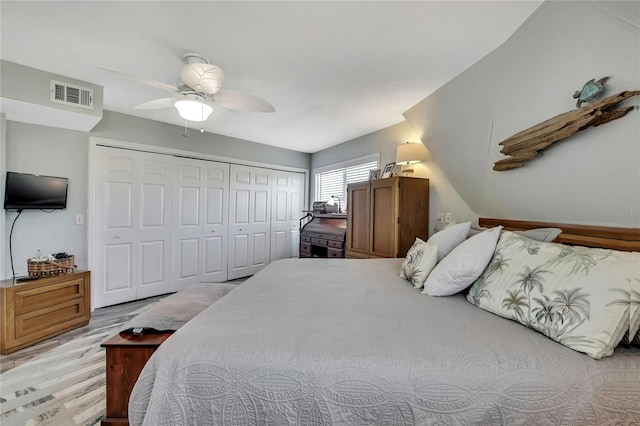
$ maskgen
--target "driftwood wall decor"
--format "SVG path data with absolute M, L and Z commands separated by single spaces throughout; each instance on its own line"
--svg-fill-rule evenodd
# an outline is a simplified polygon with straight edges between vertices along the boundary
M 503 141 L 499 145 L 503 146 L 500 152 L 510 157 L 494 163 L 493 170 L 502 171 L 522 167 L 524 163 L 536 157 L 538 152 L 557 142 L 591 126 L 597 126 L 622 117 L 632 110 L 634 106 L 617 108 L 618 104 L 624 100 L 640 94 L 640 91 L 624 91 L 588 105 L 556 116 L 528 129 L 518 133 Z

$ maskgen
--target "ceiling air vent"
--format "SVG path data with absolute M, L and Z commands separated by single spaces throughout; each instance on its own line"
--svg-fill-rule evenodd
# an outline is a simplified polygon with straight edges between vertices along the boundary
M 57 103 L 93 110 L 93 90 L 91 89 L 67 84 L 62 82 L 51 80 L 51 101 Z

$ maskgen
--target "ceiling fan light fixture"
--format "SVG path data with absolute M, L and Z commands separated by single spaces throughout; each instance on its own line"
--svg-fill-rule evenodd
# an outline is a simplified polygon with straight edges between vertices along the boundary
M 212 107 L 204 103 L 193 100 L 186 99 L 177 101 L 174 105 L 178 112 L 181 117 L 186 120 L 195 122 L 199 122 L 206 121 L 210 115 L 213 111 Z

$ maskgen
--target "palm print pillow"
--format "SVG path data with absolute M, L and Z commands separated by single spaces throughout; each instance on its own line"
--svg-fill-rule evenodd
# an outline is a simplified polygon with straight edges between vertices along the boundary
M 399 276 L 410 281 L 416 288 L 422 288 L 429 274 L 436 265 L 438 257 L 438 245 L 427 243 L 417 237 L 416 240 L 407 253 L 405 260 L 403 262 Z
M 617 345 L 631 330 L 633 316 L 638 316 L 634 305 L 632 311 L 632 297 L 640 282 L 640 253 L 625 252 L 536 241 L 505 230 L 501 236 L 492 260 L 471 288 L 467 300 L 484 309 L 504 317 L 512 319 L 540 332 L 566 346 L 597 359 L 611 355 Z

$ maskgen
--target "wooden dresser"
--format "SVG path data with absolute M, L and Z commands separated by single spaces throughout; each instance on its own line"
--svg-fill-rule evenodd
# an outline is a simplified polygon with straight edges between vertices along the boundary
M 404 257 L 417 237 L 427 240 L 428 236 L 429 198 L 429 180 L 409 177 L 393 177 L 389 178 L 357 183 L 349 185 L 347 191 L 348 203 L 346 247 L 346 258 L 375 258 Z
M 0 353 L 7 354 L 34 344 L 78 327 L 88 324 L 91 315 L 90 296 L 90 271 L 79 271 L 74 273 L 19 283 L 12 280 L 5 280 L 0 282 L 0 315 L 2 322 L 0 329 Z

